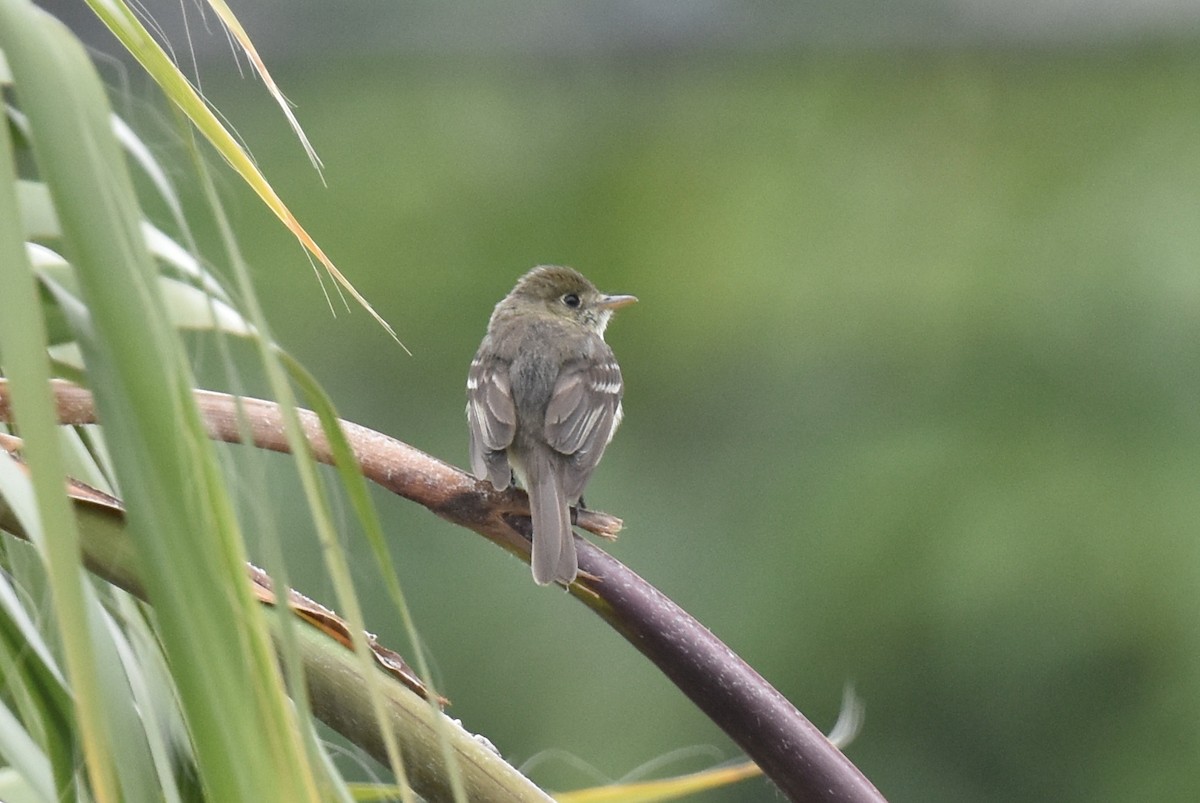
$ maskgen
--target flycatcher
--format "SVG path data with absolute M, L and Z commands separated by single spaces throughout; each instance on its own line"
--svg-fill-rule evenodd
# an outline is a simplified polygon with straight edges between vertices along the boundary
M 475 475 L 503 491 L 515 475 L 529 495 L 533 532 L 531 565 L 535 582 L 542 585 L 557 582 L 570 584 L 579 573 L 569 508 L 580 501 L 584 488 L 621 420 L 623 385 L 620 369 L 602 336 L 614 310 L 637 301 L 633 295 L 604 295 L 583 275 L 565 266 L 538 266 L 523 276 L 512 291 L 495 306 L 486 334 L 469 369 L 467 387 L 471 466 Z

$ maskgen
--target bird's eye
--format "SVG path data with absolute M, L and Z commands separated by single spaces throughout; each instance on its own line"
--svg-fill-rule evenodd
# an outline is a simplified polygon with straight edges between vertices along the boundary
M 581 303 L 580 297 L 574 293 L 567 293 L 562 298 L 562 302 L 569 307 L 573 309 L 578 308 Z

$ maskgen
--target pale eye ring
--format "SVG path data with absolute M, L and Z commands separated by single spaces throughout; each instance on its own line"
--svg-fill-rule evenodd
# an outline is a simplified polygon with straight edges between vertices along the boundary
M 581 304 L 581 299 L 576 293 L 566 293 L 561 300 L 565 305 L 573 309 L 578 308 Z

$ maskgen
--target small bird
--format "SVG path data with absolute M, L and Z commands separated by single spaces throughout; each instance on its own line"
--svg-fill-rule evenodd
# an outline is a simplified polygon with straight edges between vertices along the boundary
M 566 266 L 537 266 L 520 278 L 513 290 L 494 307 L 486 334 L 470 366 L 467 383 L 467 412 L 472 472 L 502 491 L 516 476 L 529 495 L 533 531 L 531 564 L 534 581 L 542 586 L 554 582 L 570 584 L 579 573 L 569 506 L 580 502 L 585 486 L 622 419 L 623 382 L 620 369 L 603 335 L 614 310 L 638 301 L 633 295 L 603 295 L 586 277 Z

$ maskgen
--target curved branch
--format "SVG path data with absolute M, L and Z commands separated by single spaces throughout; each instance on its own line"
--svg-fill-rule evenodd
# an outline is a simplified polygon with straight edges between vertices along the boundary
M 308 625 L 293 628 L 296 646 L 314 715 L 386 766 L 389 759 L 374 707 L 372 687 L 376 687 L 382 697 L 385 726 L 392 731 L 403 758 L 409 784 L 424 800 L 454 800 L 440 737 L 446 740 L 469 800 L 502 803 L 546 803 L 551 798 L 504 760 L 492 746 L 428 704 L 426 689 L 398 656 L 377 643 L 369 633 L 369 645 L 383 674 L 377 685 L 366 682 L 360 660 L 354 652 L 346 623 L 328 610 L 290 589 L 288 596 L 292 612 Z M 119 501 L 84 484 L 69 480 L 67 490 L 78 520 L 83 561 L 94 574 L 148 602 L 137 571 L 135 550 L 126 528 L 124 510 Z M 263 606 L 270 634 L 278 642 L 281 629 L 278 600 L 264 571 L 248 563 L 248 576 L 255 596 Z M 0 496 L 0 530 L 27 541 L 29 536 L 5 499 Z M 16 455 L 24 446 L 20 440 L 0 433 L 0 449 Z M 0 379 L 0 418 L 4 418 L 5 387 Z
M 617 560 L 586 541 L 578 539 L 581 575 L 569 591 L 593 610 L 653 662 L 761 767 L 789 798 L 796 801 L 884 801 L 883 797 L 847 758 L 781 694 L 698 621 Z M 511 488 L 502 492 L 456 468 L 398 440 L 353 423 L 340 422 L 366 478 L 456 524 L 472 530 L 528 561 L 530 529 L 526 494 Z M 282 452 L 289 451 L 278 406 L 272 402 L 197 390 L 196 399 L 212 438 L 229 442 L 242 442 L 241 431 L 250 431 L 255 446 Z M 97 423 L 89 391 L 64 382 L 55 383 L 59 420 L 65 424 Z M 316 414 L 303 409 L 298 412 L 315 459 L 329 464 L 333 459 Z M 578 526 L 599 535 L 612 536 L 621 528 L 620 520 L 594 510 L 578 510 Z M 9 420 L 7 388 L 0 382 L 0 419 Z

